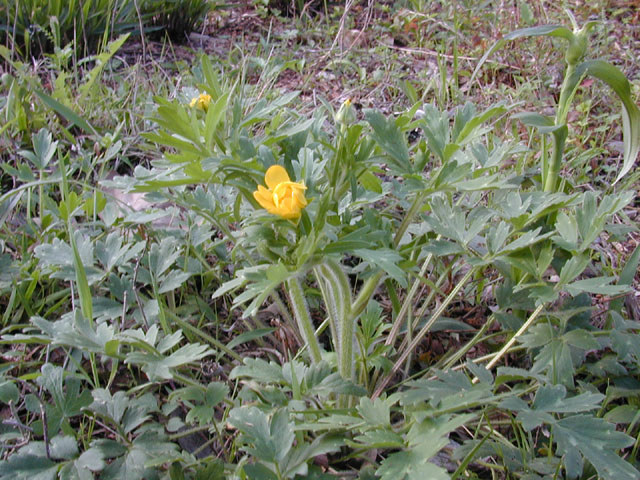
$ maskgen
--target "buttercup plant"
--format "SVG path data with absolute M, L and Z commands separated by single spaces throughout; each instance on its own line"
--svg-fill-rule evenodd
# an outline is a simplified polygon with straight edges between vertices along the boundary
M 493 312 L 474 337 L 456 351 L 448 351 L 437 363 L 428 366 L 420 382 L 430 391 L 430 376 L 439 374 L 438 368 L 458 367 L 473 346 L 486 341 L 494 351 L 481 359 L 490 368 L 498 367 L 504 356 L 518 348 L 534 322 L 552 324 L 559 295 L 595 293 L 618 294 L 628 291 L 628 285 L 611 285 L 612 278 L 596 277 L 584 281 L 578 278 L 591 262 L 590 245 L 600 233 L 607 218 L 629 203 L 631 196 L 565 195 L 561 190 L 554 162 L 546 161 L 540 188 L 528 189 L 504 164 L 523 149 L 494 135 L 491 124 L 514 108 L 501 103 L 479 110 L 471 102 L 447 112 L 422 103 L 397 116 L 386 116 L 376 110 L 364 110 L 362 120 L 357 120 L 353 103 L 345 100 L 336 112 L 328 105 L 306 120 L 287 107 L 297 93 L 258 100 L 243 97 L 238 86 L 220 82 L 206 57 L 202 60 L 203 84 L 197 87 L 213 96 L 206 115 L 189 115 L 181 104 L 159 100 L 158 124 L 163 128 L 146 137 L 178 151 L 167 156 L 169 163 L 150 172 L 140 170 L 139 184 L 149 189 L 195 184 L 229 188 L 240 194 L 230 203 L 218 198 L 215 206 L 224 214 L 206 217 L 224 234 L 234 262 L 231 276 L 224 275 L 213 297 L 229 299 L 245 318 L 255 317 L 270 296 L 285 321 L 298 333 L 303 346 L 281 370 L 290 372 L 293 402 L 302 399 L 298 383 L 307 371 L 335 370 L 344 388 L 319 401 L 327 408 L 346 408 L 358 423 L 370 404 L 391 406 L 396 400 L 393 382 L 423 368 L 416 353 L 440 321 L 446 321 L 452 305 L 475 296 L 479 309 L 488 291 Z M 405 465 L 405 454 L 415 448 L 408 435 L 393 446 L 401 451 L 388 454 L 378 473 L 385 480 L 394 478 L 393 463 Z M 246 359 L 232 374 L 265 385 L 261 367 Z M 554 129 L 555 118 L 529 116 L 560 138 L 567 126 Z M 426 427 L 421 417 L 408 412 L 401 428 Z M 466 413 L 478 404 L 455 402 L 445 415 Z M 377 294 L 390 300 L 390 310 L 377 313 L 372 301 Z M 510 339 L 497 346 L 491 329 L 499 323 Z M 420 127 L 425 138 L 408 146 L 407 132 Z M 485 389 L 481 368 L 464 365 L 481 379 L 468 388 Z M 584 62 L 578 49 L 568 57 L 578 70 Z M 549 363 L 569 370 L 566 353 Z M 364 448 L 378 448 L 375 439 L 360 438 Z M 563 105 L 568 105 L 572 83 L 564 87 Z M 380 433 L 398 435 L 398 428 L 380 427 Z M 282 403 L 272 408 L 288 408 L 289 397 L 281 396 Z M 343 431 L 342 418 L 329 430 Z M 553 214 L 564 220 L 557 225 L 548 220 Z M 553 268 L 560 281 L 551 281 L 548 274 Z M 492 408 L 489 400 L 483 403 L 483 415 Z M 522 392 L 516 388 L 505 396 L 520 396 Z M 548 342 L 558 342 L 551 327 Z M 539 360 L 536 369 L 552 368 Z M 584 48 L 582 40 L 574 42 L 575 49 Z M 359 399 L 364 386 L 370 396 Z M 434 408 L 443 399 L 433 395 Z M 459 395 L 458 379 L 452 395 Z M 420 119 L 415 114 L 419 108 L 425 113 Z M 326 118 L 334 119 L 328 132 Z M 557 121 L 567 123 L 564 112 Z

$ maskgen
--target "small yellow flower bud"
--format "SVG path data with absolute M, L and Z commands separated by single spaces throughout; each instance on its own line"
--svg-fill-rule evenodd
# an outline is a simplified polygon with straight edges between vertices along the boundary
M 190 107 L 194 107 L 198 108 L 207 112 L 212 98 L 209 94 L 202 93 L 198 96 L 193 98 L 190 103 Z

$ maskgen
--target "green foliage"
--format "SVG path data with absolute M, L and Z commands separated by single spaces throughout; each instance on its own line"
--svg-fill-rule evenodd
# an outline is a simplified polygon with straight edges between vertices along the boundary
M 597 409 L 603 397 L 601 394 L 584 393 L 571 398 L 566 398 L 566 391 L 562 385 L 550 387 L 543 386 L 537 392 L 531 407 L 515 397 L 502 402 L 503 407 L 518 412 L 517 417 L 527 432 L 543 424 L 550 425 L 553 436 L 558 445 L 558 454 L 563 456 L 567 478 L 577 478 L 582 475 L 583 463 L 582 456 L 594 466 L 601 478 L 637 478 L 638 471 L 611 451 L 633 444 L 633 438 L 615 430 L 614 426 L 601 419 L 583 414 L 565 416 L 559 420 L 550 413 L 575 413 Z

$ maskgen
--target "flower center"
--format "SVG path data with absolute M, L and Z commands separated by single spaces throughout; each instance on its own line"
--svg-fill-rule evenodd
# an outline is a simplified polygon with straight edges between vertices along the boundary
M 273 192 L 273 200 L 276 207 L 280 207 L 280 202 L 287 198 L 293 197 L 293 190 L 291 186 L 291 182 L 285 182 L 278 184 L 275 188 Z

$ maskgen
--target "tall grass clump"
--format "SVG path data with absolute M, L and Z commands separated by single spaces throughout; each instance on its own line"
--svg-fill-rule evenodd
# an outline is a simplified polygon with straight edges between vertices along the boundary
M 0 8 L 0 40 L 6 45 L 24 58 L 37 57 L 45 53 L 52 53 L 55 47 L 59 48 L 72 43 L 77 51 L 77 57 L 82 57 L 94 52 L 113 38 L 122 34 L 136 31 L 138 25 L 134 3 L 130 0 L 91 0 L 81 1 L 6 0 Z

